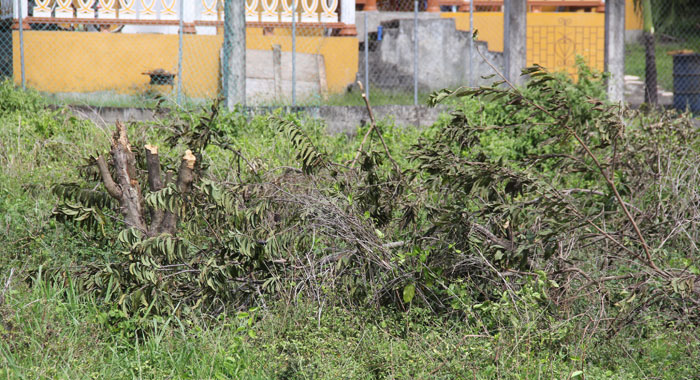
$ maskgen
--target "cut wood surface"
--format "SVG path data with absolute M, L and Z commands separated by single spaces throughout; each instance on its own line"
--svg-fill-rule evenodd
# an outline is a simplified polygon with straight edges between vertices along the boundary
M 128 139 L 126 128 L 122 122 L 117 122 L 111 145 L 111 160 L 109 164 L 103 155 L 99 156 L 96 160 L 104 186 L 109 194 L 118 201 L 126 224 L 141 231 L 149 236 L 156 236 L 163 233 L 176 234 L 177 216 L 174 212 L 154 209 L 150 209 L 150 225 L 147 225 L 146 218 L 144 214 L 144 200 L 138 178 L 135 162 L 135 157 Z M 149 191 L 154 192 L 162 190 L 170 181 L 170 176 L 166 174 L 166 180 L 162 179 L 161 166 L 157 146 L 148 144 L 144 146 L 146 161 L 148 184 Z M 194 169 L 197 158 L 188 149 L 183 156 L 175 185 L 180 194 L 185 194 L 189 192 L 194 178 Z

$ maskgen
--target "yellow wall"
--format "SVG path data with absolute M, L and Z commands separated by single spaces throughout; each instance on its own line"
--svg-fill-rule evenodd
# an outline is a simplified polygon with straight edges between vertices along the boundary
M 641 12 L 641 8 L 639 9 L 635 9 L 634 0 L 626 0 L 626 4 L 625 13 L 626 17 L 625 24 L 625 30 L 643 30 L 643 20 Z
M 566 71 L 572 74 L 576 71 L 574 65 L 576 55 L 582 55 L 590 66 L 601 71 L 604 69 L 604 13 L 582 13 L 578 12 L 564 13 L 543 13 L 527 13 L 528 36 L 527 41 L 527 65 L 539 64 L 553 71 Z M 487 42 L 489 51 L 503 52 L 503 12 L 478 12 L 474 14 L 475 27 L 478 31 L 478 40 Z M 443 13 L 442 17 L 455 19 L 457 30 L 469 31 L 469 13 Z
M 502 52 L 504 47 L 503 40 L 503 28 L 504 16 L 502 12 L 474 12 L 474 20 L 475 28 L 478 32 L 478 40 L 487 42 L 489 51 Z M 441 13 L 441 18 L 454 18 L 457 29 L 463 31 L 470 31 L 470 17 L 469 13 L 463 12 L 452 12 L 450 13 Z
M 42 31 L 24 31 L 25 53 L 25 69 L 27 85 L 36 90 L 55 93 L 68 92 L 84 93 L 110 91 L 126 94 L 144 92 L 148 87 L 149 77 L 142 72 L 160 68 L 176 73 L 178 60 L 178 36 L 161 34 L 136 34 Z M 185 35 L 183 54 L 183 90 L 187 96 L 197 98 L 214 97 L 218 94 L 219 76 L 219 53 L 224 38 L 220 35 Z M 353 37 L 331 37 L 310 36 L 297 38 L 297 52 L 324 55 L 328 89 L 330 93 L 343 91 L 347 85 L 354 82 L 358 66 L 358 40 Z M 282 35 L 263 36 L 261 30 L 249 30 L 247 38 L 247 48 L 257 50 L 271 50 L 273 44 L 280 44 L 283 51 L 291 51 L 291 39 Z M 14 62 L 14 73 L 20 73 L 19 32 L 13 31 Z M 14 75 L 15 80 L 20 81 L 20 75 Z

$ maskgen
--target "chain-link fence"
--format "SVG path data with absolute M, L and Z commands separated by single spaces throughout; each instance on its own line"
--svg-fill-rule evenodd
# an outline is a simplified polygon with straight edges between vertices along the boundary
M 504 68 L 504 28 L 503 1 L 493 0 L 316 0 L 246 0 L 246 100 L 249 105 L 269 106 L 298 105 L 363 105 L 356 82 L 362 82 L 373 104 L 424 104 L 431 91 L 447 87 L 487 84 L 495 79 L 483 79 Z M 3 16 L 0 20 L 0 74 L 55 98 L 59 102 L 84 103 L 97 106 L 141 106 L 153 104 L 162 96 L 180 104 L 201 103 L 222 96 L 222 55 L 224 11 L 223 0 L 0 0 Z M 603 71 L 605 59 L 605 19 L 603 1 L 532 1 L 527 14 L 527 65 L 540 64 L 553 71 L 566 71 L 575 78 L 577 56 L 593 69 Z M 662 0 L 652 2 L 656 32 L 656 51 L 659 91 L 662 103 L 672 104 L 674 96 L 686 105 L 697 92 L 692 51 L 700 50 L 699 4 L 690 0 Z M 627 0 L 627 96 L 633 103 L 643 96 L 645 48 L 641 35 L 642 17 L 633 0 Z M 674 85 L 673 61 L 686 68 L 676 73 Z
M 11 80 L 13 73 L 13 37 L 12 33 L 13 13 L 12 15 L 13 8 L 11 4 L 8 0 L 2 0 L 0 3 L 0 79 L 10 78 Z
M 632 32 L 627 34 L 626 59 L 626 83 L 627 97 L 633 101 L 640 103 L 649 98 L 649 94 L 645 94 L 647 78 L 647 55 L 652 52 L 655 59 L 656 71 L 657 98 L 660 104 L 684 110 L 688 107 L 695 112 L 700 112 L 700 50 L 700 2 L 692 0 L 660 0 L 651 2 L 651 16 L 654 28 L 653 39 L 644 36 L 644 14 L 641 7 L 641 1 L 637 1 L 633 7 L 628 7 L 627 12 L 631 12 L 636 23 Z
M 13 63 L 12 40 L 12 20 L 8 18 L 0 20 L 0 78 L 4 79 L 7 78 L 12 78 L 13 72 L 12 61 Z

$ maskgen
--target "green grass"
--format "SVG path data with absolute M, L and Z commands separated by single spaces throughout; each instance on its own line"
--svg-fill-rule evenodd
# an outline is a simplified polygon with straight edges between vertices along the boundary
M 99 107 L 136 108 L 155 108 L 160 98 L 165 100 L 164 107 L 173 107 L 177 100 L 174 94 L 158 94 L 146 92 L 138 94 L 119 94 L 111 92 L 85 93 L 42 94 L 48 103 L 57 106 L 65 105 Z M 301 107 L 310 106 L 366 106 L 358 89 L 336 94 L 330 94 L 324 98 L 320 94 L 298 99 L 297 106 Z M 412 91 L 388 91 L 376 89 L 370 89 L 370 95 L 372 106 L 387 105 L 414 105 L 414 95 Z M 293 101 L 289 98 L 275 101 L 248 102 L 253 106 L 291 106 Z M 183 97 L 181 107 L 188 108 L 200 106 L 206 103 L 212 99 L 199 99 Z M 430 94 L 430 92 L 418 92 L 418 105 L 425 105 Z
M 669 42 L 657 42 L 655 48 L 658 85 L 668 91 L 673 91 L 673 57 L 668 53 L 678 50 L 692 50 L 696 52 L 700 52 L 700 36 L 679 42 L 667 43 Z M 645 76 L 645 48 L 643 44 L 639 43 L 626 44 L 625 51 L 625 74 L 637 76 L 644 80 Z
M 150 322 L 147 338 L 120 336 L 100 321 L 102 306 L 88 296 L 80 296 L 70 284 L 65 287 L 37 281 L 30 288 L 14 282 L 4 305 L 0 306 L 0 379 L 75 379 L 80 378 L 103 379 L 120 379 L 143 378 L 156 379 L 177 378 L 206 379 L 229 378 L 264 379 L 255 367 L 256 362 L 241 338 L 236 317 L 232 320 L 222 319 L 210 325 L 184 325 L 176 318 Z
M 119 94 L 111 92 L 101 92 L 97 93 L 70 93 L 52 94 L 48 93 L 42 94 L 45 98 L 48 104 L 59 106 L 69 105 L 74 106 L 106 107 L 127 108 L 155 108 L 161 98 L 164 102 L 163 107 L 173 107 L 176 103 L 177 99 L 175 94 L 159 94 L 150 92 L 146 92 L 138 94 Z M 192 108 L 206 103 L 208 100 L 183 97 L 181 107 Z
M 313 302 L 301 303 L 294 307 L 276 305 L 255 314 L 249 327 L 246 318 L 222 315 L 219 319 L 183 323 L 176 317 L 149 321 L 145 336 L 128 336 L 130 321 L 126 320 L 117 328 L 102 322 L 105 308 L 88 295 L 79 295 L 69 281 L 65 286 L 36 281 L 30 287 L 14 281 L 0 310 L 0 378 L 21 379 L 132 379 L 407 379 L 505 378 L 510 379 L 565 379 L 581 370 L 587 379 L 692 379 L 700 368 L 694 358 L 700 346 L 676 344 L 688 338 L 684 334 L 660 328 L 644 337 L 622 336 L 589 346 L 577 342 L 578 337 L 571 337 L 571 343 L 557 349 L 541 350 L 529 334 L 489 336 L 458 321 L 438 319 L 425 310 L 414 309 L 405 314 L 385 310 L 382 316 L 371 310 L 361 311 L 330 307 L 319 309 Z
M 370 101 L 372 106 L 387 105 L 414 105 L 414 93 L 411 91 L 389 91 L 378 89 L 374 89 L 370 88 Z M 357 88 L 352 91 L 339 94 L 333 94 L 321 102 L 319 98 L 316 102 L 309 102 L 310 105 L 348 106 L 366 106 Z M 418 105 L 425 105 L 431 93 L 422 91 L 418 93 Z
M 65 110 L 46 111 L 36 93 L 21 94 L 4 86 L 0 87 L 0 217 L 0 341 L 0 379 L 454 379 L 568 379 L 641 379 L 694 379 L 700 371 L 699 346 L 693 329 L 680 329 L 652 320 L 642 320 L 611 337 L 590 338 L 591 331 L 563 321 L 554 338 L 533 328 L 528 314 L 520 315 L 510 310 L 502 322 L 506 325 L 499 333 L 486 334 L 476 320 L 450 315 L 439 317 L 427 310 L 414 307 L 405 312 L 386 307 L 347 308 L 337 304 L 297 298 L 293 304 L 270 301 L 268 305 L 247 315 L 231 309 L 214 318 L 201 316 L 183 321 L 177 315 L 146 320 L 129 317 L 111 303 L 80 292 L 65 268 L 98 260 L 111 254 L 111 244 L 88 243 L 74 237 L 81 231 L 55 222 L 49 217 L 56 200 L 49 190 L 53 183 L 78 179 L 75 168 L 86 155 L 107 151 L 110 131 L 89 122 L 77 119 Z M 229 132 L 235 136 L 244 155 L 269 168 L 295 164 L 295 155 L 288 143 L 278 137 L 260 117 L 238 123 Z M 326 136 L 321 121 L 304 120 L 304 127 L 310 138 L 336 160 L 350 160 L 363 134 Z M 406 165 L 404 150 L 427 131 L 393 126 L 390 120 L 382 122 L 385 140 L 402 167 Z M 226 181 L 236 163 L 226 161 L 221 153 L 211 149 L 206 158 L 212 162 L 211 174 Z M 131 125 L 131 133 L 157 139 L 158 124 Z M 44 280 L 46 271 L 52 273 L 53 282 Z

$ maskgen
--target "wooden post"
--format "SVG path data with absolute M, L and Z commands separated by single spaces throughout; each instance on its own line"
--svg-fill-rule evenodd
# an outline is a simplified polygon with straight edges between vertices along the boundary
M 281 54 L 281 45 L 277 44 L 272 44 L 273 52 L 273 73 L 275 92 L 275 96 L 278 100 L 283 98 L 282 85 Z

